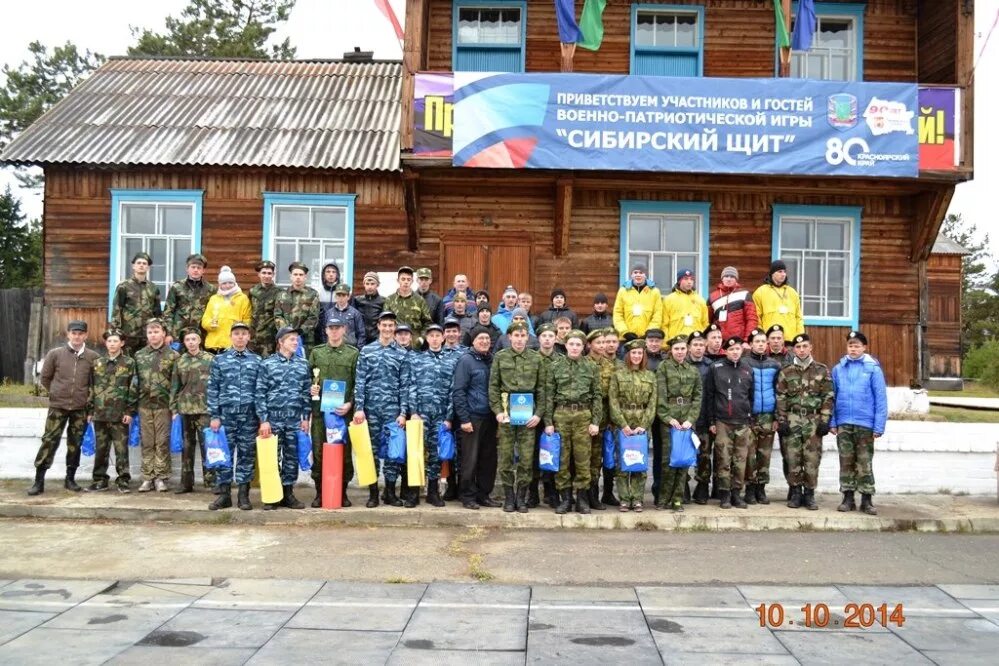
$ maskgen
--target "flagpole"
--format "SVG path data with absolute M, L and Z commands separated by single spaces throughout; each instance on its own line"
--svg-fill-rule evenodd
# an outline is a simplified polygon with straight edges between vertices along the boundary
M 780 76 L 785 78 L 790 76 L 790 71 L 791 51 L 790 47 L 781 47 L 780 52 Z M 791 25 L 791 0 L 782 0 L 782 9 L 785 25 L 790 33 Z

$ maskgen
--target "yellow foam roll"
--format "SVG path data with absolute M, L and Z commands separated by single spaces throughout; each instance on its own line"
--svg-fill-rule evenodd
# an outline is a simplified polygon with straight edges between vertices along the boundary
M 273 435 L 267 438 L 258 437 L 256 441 L 257 453 L 257 463 L 259 470 L 261 493 L 261 502 L 268 504 L 279 503 L 283 498 L 283 490 L 278 468 L 277 437 Z
M 411 418 L 406 422 L 407 468 L 407 485 L 421 487 L 426 484 L 424 448 L 424 422 L 418 418 Z
M 360 424 L 351 423 L 348 427 L 351 449 L 354 456 L 354 464 L 358 479 L 358 485 L 362 487 L 369 486 L 377 482 L 378 476 L 371 445 L 371 437 L 367 421 Z

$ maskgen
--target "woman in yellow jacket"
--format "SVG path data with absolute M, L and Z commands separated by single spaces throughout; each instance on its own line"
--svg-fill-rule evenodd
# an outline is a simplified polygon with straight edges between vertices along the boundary
M 799 295 L 794 288 L 787 284 L 787 267 L 783 260 L 774 260 L 763 285 L 755 289 L 753 296 L 761 330 L 767 330 L 775 324 L 780 324 L 784 330 L 784 338 L 787 342 L 805 331 Z
M 232 325 L 237 322 L 249 323 L 251 318 L 251 305 L 249 299 L 241 290 L 230 267 L 222 266 L 219 273 L 217 293 L 211 296 L 206 306 L 202 321 L 202 327 L 206 332 L 205 349 L 213 353 L 219 353 L 231 346 L 230 337 Z
M 709 324 L 707 304 L 703 297 L 694 290 L 694 273 L 688 269 L 684 269 L 677 272 L 677 281 L 672 292 L 663 298 L 663 323 L 667 339 L 671 339 L 679 335 L 688 335 L 694 331 L 703 331 Z
M 645 264 L 637 263 L 632 266 L 630 281 L 624 283 L 617 293 L 613 310 L 613 325 L 620 336 L 630 332 L 639 337 L 643 337 L 648 329 L 662 329 L 662 299 L 660 291 L 655 285 L 647 281 L 647 273 Z

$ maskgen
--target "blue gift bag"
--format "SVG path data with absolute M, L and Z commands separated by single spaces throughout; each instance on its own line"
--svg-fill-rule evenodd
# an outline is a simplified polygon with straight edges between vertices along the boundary
M 128 446 L 131 447 L 139 447 L 141 443 L 140 419 L 138 413 L 133 415 L 129 431 Z
M 221 426 L 217 432 L 213 431 L 210 427 L 204 429 L 205 455 L 206 462 L 205 467 L 209 469 L 215 469 L 228 467 L 232 467 L 232 457 L 224 426 Z
M 621 458 L 621 471 L 629 473 L 642 472 L 646 472 L 648 468 L 648 452 L 649 446 L 647 433 L 637 434 L 626 436 L 621 431 L 620 436 Z
M 81 444 L 81 452 L 83 456 L 95 456 L 96 440 L 94 428 L 92 423 L 88 423 L 87 427 L 83 436 Z
M 387 426 L 386 437 L 386 459 L 393 462 L 404 463 L 406 459 L 406 433 L 405 428 L 400 426 L 394 421 Z
M 171 453 L 182 453 L 183 449 L 183 424 L 181 415 L 178 414 L 173 417 L 171 426 L 170 439 L 170 449 Z
M 454 434 L 452 430 L 445 428 L 443 421 L 438 427 L 438 456 L 441 461 L 454 459 L 456 446 Z
M 561 438 L 559 433 L 556 432 L 550 435 L 546 433 L 542 433 L 539 444 L 539 466 L 541 471 L 555 472 L 559 471 L 560 464 Z
M 333 412 L 324 412 L 324 420 L 326 432 L 326 443 L 343 443 L 347 441 L 348 433 L 347 425 L 341 416 Z
M 309 434 L 300 430 L 297 432 L 297 449 L 300 469 L 303 471 L 310 471 L 312 468 L 311 458 L 312 450 L 312 442 Z
M 684 429 L 671 428 L 670 439 L 670 455 L 669 468 L 686 469 L 696 464 L 697 455 L 697 451 L 693 441 L 693 429 Z
M 182 346 L 181 342 L 175 341 L 169 345 L 171 349 L 175 350 L 173 351 L 181 352 Z
M 616 466 L 616 462 L 615 458 L 616 450 L 614 434 L 610 427 L 603 432 L 603 467 L 606 469 L 614 469 Z

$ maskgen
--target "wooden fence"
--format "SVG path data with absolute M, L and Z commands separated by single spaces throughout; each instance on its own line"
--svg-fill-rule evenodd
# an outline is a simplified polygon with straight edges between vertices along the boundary
M 28 352 L 29 327 L 32 319 L 32 302 L 35 297 L 41 298 L 42 289 L 13 288 L 15 289 L 0 289 L 0 378 L 21 383 L 25 378 L 24 365 Z

